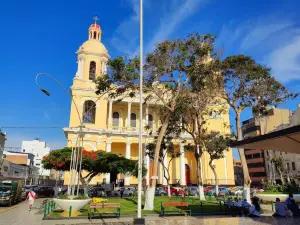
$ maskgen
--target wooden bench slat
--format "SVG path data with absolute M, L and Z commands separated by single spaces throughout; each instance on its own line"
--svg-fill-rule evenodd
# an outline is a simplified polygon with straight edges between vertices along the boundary
M 187 207 L 189 205 L 188 202 L 164 202 L 161 204 L 165 207 L 166 206 L 183 206 Z

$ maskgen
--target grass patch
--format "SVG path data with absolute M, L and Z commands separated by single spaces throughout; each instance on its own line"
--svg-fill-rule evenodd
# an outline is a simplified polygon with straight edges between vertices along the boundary
M 154 204 L 154 211 L 149 211 L 143 210 L 142 213 L 145 214 L 159 214 L 161 210 L 161 202 L 178 202 L 182 201 L 189 202 L 189 208 L 192 213 L 217 213 L 224 212 L 224 206 L 222 203 L 220 208 L 220 203 L 213 198 L 210 199 L 201 203 L 198 198 L 188 198 L 184 199 L 182 198 L 162 196 L 157 196 L 159 197 L 155 197 Z M 121 207 L 121 215 L 135 215 L 137 212 L 137 199 L 127 198 L 109 198 L 107 203 L 120 203 Z M 88 204 L 83 207 L 81 214 L 78 216 L 88 216 L 89 206 Z M 57 212 L 53 212 L 48 215 L 48 217 L 60 217 L 61 213 Z M 117 209 L 98 209 L 99 212 L 105 212 L 109 211 L 110 212 Z M 167 211 L 177 211 L 176 207 L 166 207 Z
M 256 193 L 256 195 L 263 194 L 286 194 L 282 192 L 258 192 L 260 193 Z

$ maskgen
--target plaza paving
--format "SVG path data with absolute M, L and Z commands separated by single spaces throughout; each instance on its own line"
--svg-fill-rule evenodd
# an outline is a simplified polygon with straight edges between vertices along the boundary
M 256 219 L 241 217 L 222 217 L 218 216 L 214 217 L 180 217 L 182 216 L 174 217 L 169 217 L 161 218 L 154 216 L 146 217 L 146 224 L 149 225 L 202 225 L 259 225 L 267 224 L 274 225 L 295 225 L 300 224 L 300 219 L 286 218 L 288 219 L 275 219 L 271 217 L 271 214 L 266 214 L 261 217 Z M 25 203 L 21 203 L 16 206 L 10 209 L 0 210 L 0 224 L 3 225 L 62 225 L 66 224 L 71 225 L 71 224 L 76 225 L 102 224 L 113 225 L 127 225 L 132 224 L 133 218 L 129 217 L 122 217 L 118 220 L 119 219 L 114 219 L 96 220 L 88 221 L 87 219 L 79 220 L 75 219 L 67 220 L 42 220 L 43 214 L 37 214 L 37 210 L 33 210 L 29 212 Z M 43 200 L 39 199 L 38 198 L 37 205 Z

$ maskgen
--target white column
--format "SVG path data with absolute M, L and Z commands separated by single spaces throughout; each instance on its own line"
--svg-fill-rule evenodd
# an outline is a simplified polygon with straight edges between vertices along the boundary
M 106 152 L 111 152 L 111 142 L 107 142 L 106 145 Z M 105 176 L 106 180 L 105 178 L 106 181 L 106 184 L 109 184 L 110 182 L 110 173 L 106 173 Z
M 81 61 L 80 65 L 81 63 L 80 70 L 80 78 L 83 79 L 84 71 L 84 58 L 81 58 L 80 62 Z
M 224 168 L 225 174 L 226 184 L 228 184 L 228 180 L 226 179 L 228 179 L 227 170 L 227 162 L 226 151 L 224 151 Z
M 145 114 L 146 114 L 145 117 L 145 125 L 146 127 L 149 123 L 148 124 L 149 119 L 149 115 L 148 117 L 149 112 L 148 105 L 146 105 Z
M 149 174 L 150 160 L 149 155 L 145 155 L 144 158 L 144 165 L 147 170 L 146 177 L 146 185 L 149 185 Z
M 108 115 L 109 113 L 108 118 L 108 127 L 111 128 L 112 128 L 112 105 L 113 101 L 111 99 L 109 102 L 109 111 Z
M 130 124 L 131 114 L 131 102 L 128 102 L 128 106 L 127 119 L 127 128 L 130 128 Z
M 182 144 L 180 144 L 180 154 L 181 152 L 180 157 L 180 185 L 185 186 L 186 184 L 185 168 L 185 160 L 184 149 L 184 145 Z
M 165 177 L 165 172 L 167 175 L 167 171 L 166 173 L 165 168 L 167 165 L 168 164 L 167 161 L 168 160 L 167 157 L 166 151 L 168 150 L 164 149 L 163 152 L 163 153 L 165 156 L 163 162 L 163 179 L 162 183 L 163 185 L 167 185 L 168 183 L 166 178 Z
M 131 157 L 131 143 L 127 142 L 126 145 L 126 147 L 125 158 L 130 159 Z M 129 175 L 125 175 L 124 184 L 125 186 L 129 186 L 130 184 L 130 175 L 128 176 Z

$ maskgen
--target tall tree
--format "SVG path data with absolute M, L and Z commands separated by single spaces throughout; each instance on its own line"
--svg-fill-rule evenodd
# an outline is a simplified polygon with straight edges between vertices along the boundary
M 280 156 L 274 156 L 271 161 L 274 165 L 276 169 L 280 176 L 281 181 L 284 186 L 285 182 L 283 175 L 284 169 L 284 165 L 283 158 Z
M 216 192 L 217 196 L 218 194 L 218 177 L 216 171 L 216 166 L 213 161 L 224 158 L 224 152 L 229 150 L 230 143 L 232 142 L 233 137 L 229 134 L 222 134 L 219 132 L 213 131 L 209 133 L 208 133 L 204 139 L 205 139 L 205 148 L 210 157 L 209 164 L 210 167 L 214 175 Z
M 281 84 L 270 75 L 270 69 L 258 64 L 250 57 L 242 55 L 237 55 L 228 57 L 222 62 L 220 70 L 224 81 L 224 98 L 233 110 L 235 114 L 236 128 L 237 136 L 238 140 L 242 140 L 243 138 L 241 126 L 241 113 L 247 108 L 252 108 L 256 115 L 260 115 L 265 112 L 267 106 L 273 105 L 277 105 L 283 102 L 287 99 L 296 97 L 296 95 L 291 93 Z M 242 164 L 244 179 L 244 188 L 243 197 L 250 201 L 250 185 L 251 181 L 244 152 L 244 149 L 238 149 Z
M 163 175 L 167 182 L 167 184 L 168 196 L 171 197 L 170 186 L 170 180 L 171 179 L 170 172 L 170 166 L 173 160 L 179 157 L 180 156 L 180 152 L 175 149 L 175 145 L 173 143 L 174 138 L 169 136 L 168 137 L 164 136 L 162 143 L 161 148 L 159 155 L 159 161 L 160 163 L 163 167 Z M 146 148 L 147 150 L 146 154 L 148 154 L 150 158 L 150 159 L 154 160 L 155 148 L 155 142 L 153 143 L 149 143 Z
M 190 76 L 194 73 L 198 63 L 206 60 L 213 50 L 214 37 L 210 35 L 203 35 L 196 34 L 189 36 L 183 40 L 165 41 L 157 45 L 155 50 L 147 55 L 144 68 L 145 72 L 144 83 L 145 101 L 154 104 L 166 111 L 160 116 L 161 124 L 161 128 L 157 137 L 153 163 L 153 168 L 151 181 L 146 194 L 145 210 L 154 210 L 154 197 L 158 171 L 159 154 L 163 138 L 168 126 L 171 115 L 174 111 L 179 98 L 190 81 Z M 127 61 L 120 57 L 109 62 L 110 74 L 101 77 L 96 81 L 97 85 L 97 94 L 102 94 L 107 91 L 110 97 L 123 96 L 126 94 L 133 98 L 137 92 L 138 64 L 137 59 Z

